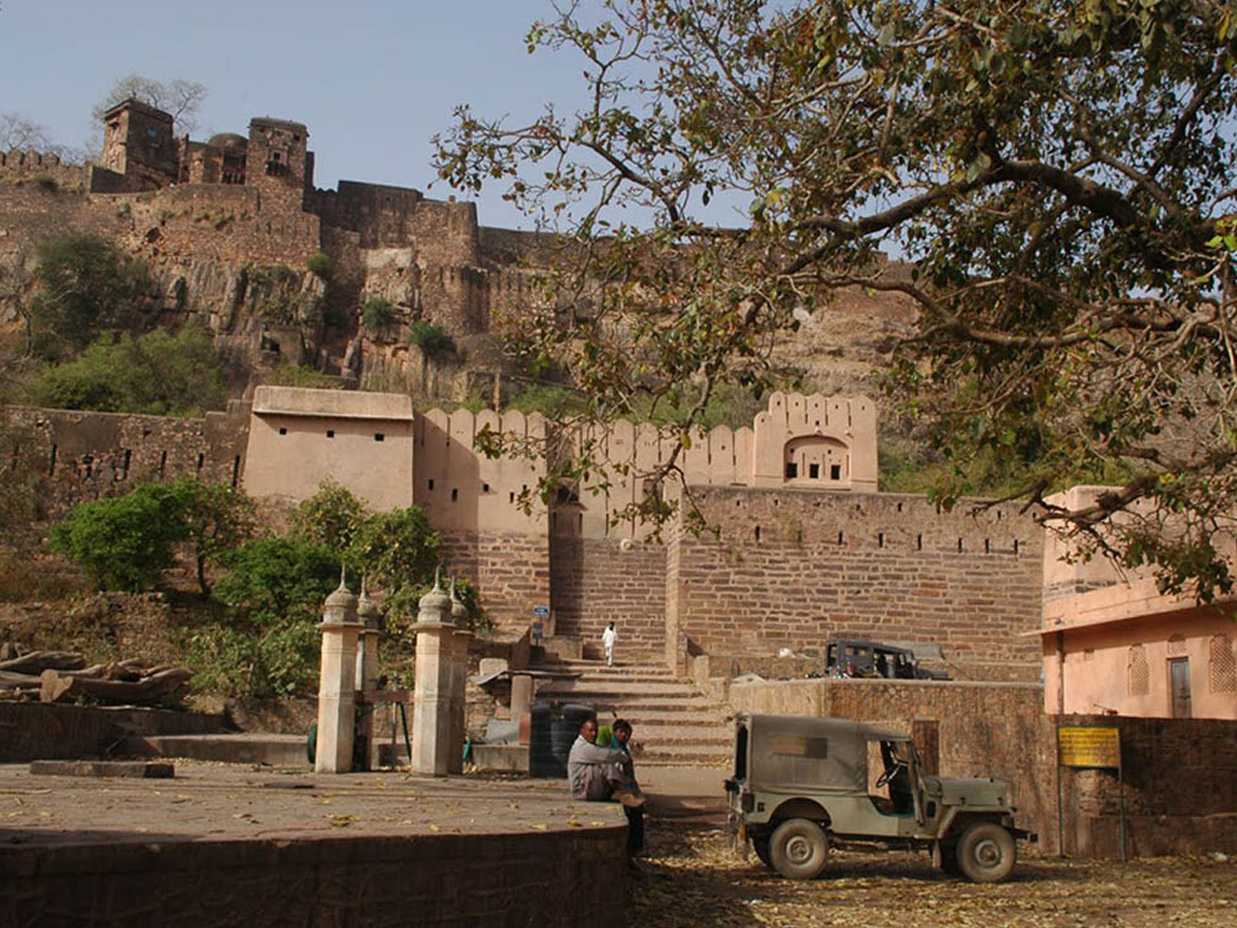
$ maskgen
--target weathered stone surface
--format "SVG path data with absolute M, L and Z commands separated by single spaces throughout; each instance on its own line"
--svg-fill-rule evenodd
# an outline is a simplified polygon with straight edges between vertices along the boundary
M 31 775 L 88 777 L 115 777 L 122 778 L 167 779 L 174 777 L 174 765 L 169 762 L 143 761 L 91 761 L 42 760 L 30 762 L 29 771 Z

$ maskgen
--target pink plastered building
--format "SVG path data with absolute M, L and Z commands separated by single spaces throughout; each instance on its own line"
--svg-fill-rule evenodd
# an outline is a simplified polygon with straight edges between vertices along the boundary
M 1072 563 L 1062 560 L 1064 543 L 1050 535 L 1045 539 L 1043 621 L 1040 631 L 1043 651 L 1045 710 L 1051 714 L 1115 714 L 1140 717 L 1237 719 L 1237 658 L 1233 644 L 1237 641 L 1237 597 L 1200 606 L 1191 595 L 1162 595 L 1152 576 L 1137 571 L 1123 575 L 1106 559 Z M 1062 493 L 1058 502 L 1072 508 L 1085 505 L 1106 488 L 1082 486 Z

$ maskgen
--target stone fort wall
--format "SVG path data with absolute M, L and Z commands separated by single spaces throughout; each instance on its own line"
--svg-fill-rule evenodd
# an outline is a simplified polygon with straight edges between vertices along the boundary
M 538 414 L 430 410 L 412 419 L 411 480 L 398 504 L 421 506 L 442 537 L 448 566 L 476 583 L 496 624 L 513 632 L 527 627 L 536 606 L 552 607 L 548 632 L 592 641 L 613 620 L 631 651 L 658 654 L 683 669 L 689 652 L 724 658 L 774 655 L 781 649 L 821 649 L 829 637 L 840 635 L 939 645 L 956 677 L 976 679 L 1038 679 L 1039 642 L 1021 634 L 1039 627 L 1043 546 L 1040 528 L 1006 504 L 972 517 L 964 505 L 945 513 L 922 497 L 860 492 L 824 492 L 787 480 L 779 487 L 745 485 L 735 447 L 758 459 L 742 430 L 713 431 L 694 472 L 716 475 L 719 483 L 691 486 L 691 503 L 709 527 L 699 536 L 672 525 L 663 544 L 607 523 L 572 501 L 544 503 L 534 492 L 545 466 L 539 461 L 485 458 L 473 446 L 482 430 L 516 432 L 537 442 L 546 436 L 546 423 Z M 4 414 L 17 427 L 15 447 L 0 449 L 0 461 L 38 474 L 48 516 L 57 517 L 75 502 L 125 492 L 138 482 L 188 475 L 236 486 L 242 484 L 252 421 L 240 404 L 232 413 L 188 419 L 14 408 Z M 647 429 L 620 422 L 612 448 L 635 449 Z M 303 460 L 264 461 L 265 472 L 303 467 Z M 331 421 L 315 419 L 323 443 Z
M 1039 679 L 1039 640 L 1022 635 L 1038 628 L 1041 607 L 1042 531 L 1012 505 L 1001 505 L 975 516 L 962 503 L 952 512 L 941 511 L 925 498 L 907 495 L 810 493 L 792 489 L 692 487 L 692 501 L 711 530 L 696 536 L 676 525 L 670 540 L 667 571 L 667 661 L 683 669 L 690 650 L 720 656 L 775 653 L 781 648 L 822 648 L 833 635 L 940 645 L 954 676 L 966 679 Z

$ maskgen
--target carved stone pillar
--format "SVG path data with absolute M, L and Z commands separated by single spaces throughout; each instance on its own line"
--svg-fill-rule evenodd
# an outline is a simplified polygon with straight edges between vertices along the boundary
M 371 699 L 376 691 L 379 672 L 378 649 L 383 627 L 383 617 L 377 606 L 369 597 L 363 580 L 357 608 L 357 616 L 362 626 L 359 646 L 356 659 L 357 691 Z M 375 733 L 377 728 L 376 707 L 372 702 L 364 703 L 357 728 L 357 737 L 362 738 L 366 747 L 364 758 L 364 769 L 371 770 L 377 766 L 377 746 L 375 742 Z
M 411 767 L 415 772 L 442 776 L 448 774 L 450 743 L 450 659 L 454 626 L 448 619 L 451 599 L 441 590 L 437 575 L 434 588 L 420 599 L 416 635 L 414 715 Z
M 325 601 L 322 622 L 319 627 L 322 639 L 315 770 L 324 773 L 342 773 L 351 771 L 354 742 L 356 670 L 358 636 L 362 627 L 357 620 L 357 599 L 348 590 L 342 573 L 340 585 Z

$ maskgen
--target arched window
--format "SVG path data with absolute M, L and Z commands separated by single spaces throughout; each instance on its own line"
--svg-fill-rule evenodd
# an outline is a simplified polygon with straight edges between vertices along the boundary
M 1211 693 L 1226 693 L 1237 692 L 1237 660 L 1234 656 L 1232 642 L 1228 634 L 1217 634 L 1209 640 L 1209 679 Z
M 850 457 L 848 445 L 838 439 L 817 435 L 797 437 L 786 443 L 784 454 L 784 476 L 787 481 L 813 485 L 850 484 Z
M 1150 673 L 1143 646 L 1139 645 L 1134 645 L 1129 648 L 1127 663 L 1127 680 L 1128 696 L 1141 696 L 1149 694 Z

